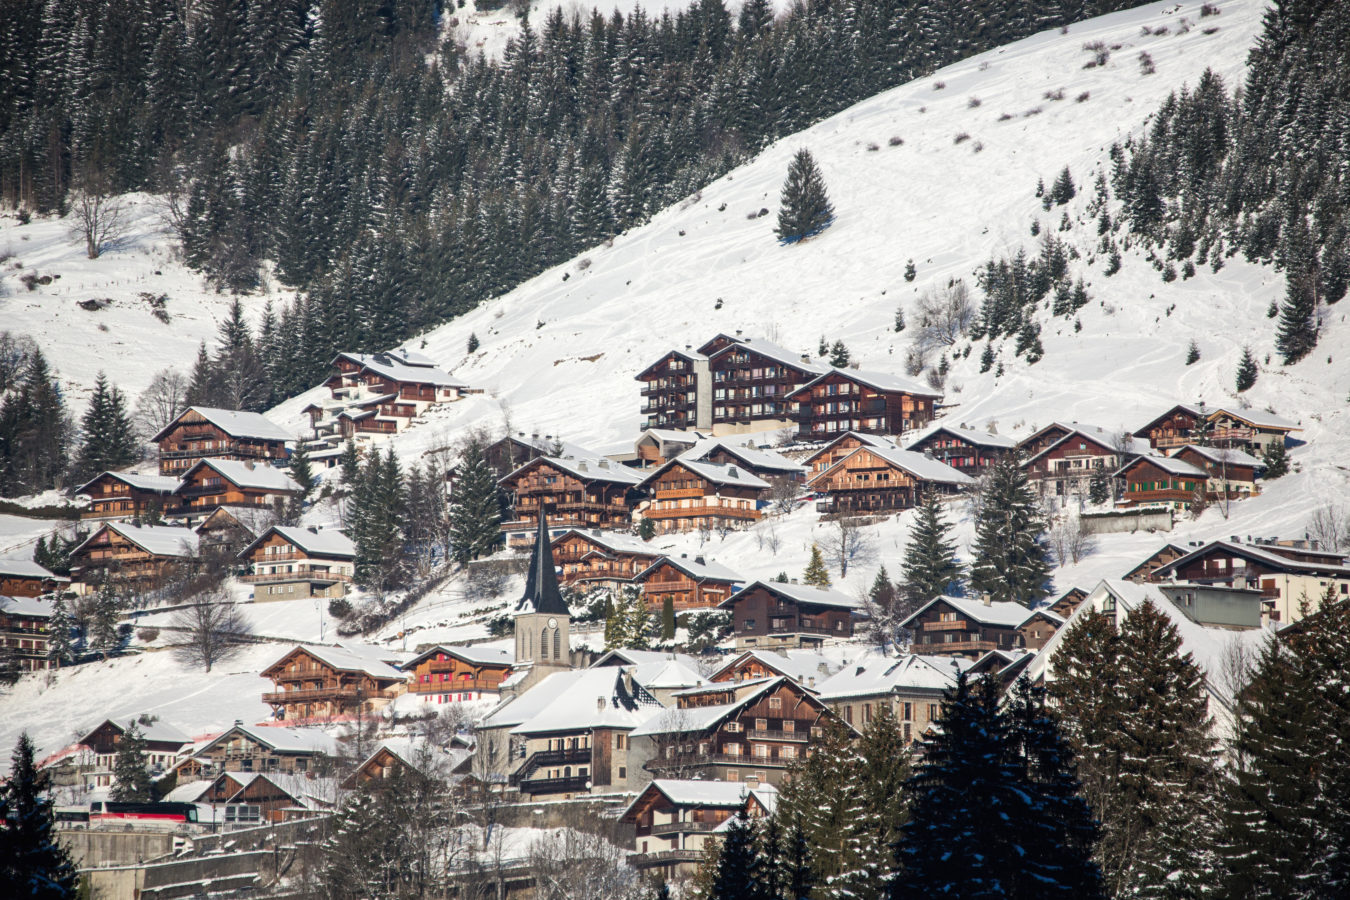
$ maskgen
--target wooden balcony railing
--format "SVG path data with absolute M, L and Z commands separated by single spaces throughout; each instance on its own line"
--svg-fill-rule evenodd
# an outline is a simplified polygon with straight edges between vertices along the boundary
M 472 679 L 466 680 L 458 679 L 449 681 L 415 682 L 409 685 L 410 692 L 419 693 L 446 693 L 468 691 L 498 691 L 500 687 L 500 680 L 480 679 Z
M 688 849 L 680 849 L 678 850 L 668 850 L 649 853 L 633 853 L 628 856 L 629 863 L 636 868 L 640 868 L 683 862 L 701 863 L 706 857 L 704 850 Z
M 306 581 L 336 583 L 352 583 L 353 576 L 346 573 L 302 567 L 294 571 L 242 575 L 239 580 L 248 583 L 262 584 L 273 583 L 283 583 L 297 581 Z
M 304 689 L 270 692 L 264 693 L 262 698 L 264 703 L 281 703 L 304 702 L 320 700 L 355 700 L 362 696 L 367 699 L 380 696 L 377 692 L 364 691 L 353 685 L 347 686 L 336 686 L 313 689 Z
M 762 516 L 758 510 L 750 509 L 741 509 L 723 506 L 700 505 L 670 509 L 649 508 L 643 512 L 645 517 L 658 520 L 663 519 L 709 517 L 731 518 L 749 521 L 758 519 Z
M 750 740 L 762 740 L 804 742 L 809 741 L 810 737 L 809 731 L 788 731 L 769 729 L 750 729 L 748 735 Z
M 959 631 L 964 630 L 968 627 L 968 623 L 963 620 L 958 621 L 931 621 L 923 623 L 922 631 Z
M 655 773 L 674 768 L 697 767 L 709 765 L 734 765 L 752 767 L 784 768 L 797 760 L 793 758 L 760 757 L 749 755 L 737 755 L 709 753 L 705 754 L 681 754 L 674 757 L 660 757 L 651 759 L 644 764 L 644 768 Z
M 573 776 L 564 778 L 548 778 L 524 780 L 519 783 L 521 793 L 537 794 L 575 792 L 589 790 L 590 776 Z
M 721 823 L 700 821 L 678 821 L 666 823 L 653 824 L 648 831 L 651 836 L 656 836 L 685 833 L 705 833 L 713 831 Z M 643 833 L 639 829 L 639 834 Z

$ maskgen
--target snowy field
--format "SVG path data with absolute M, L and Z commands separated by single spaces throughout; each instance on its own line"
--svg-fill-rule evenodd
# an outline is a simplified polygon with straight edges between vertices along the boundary
M 1053 231 L 1064 208 L 1074 219 L 1067 240 L 1086 251 L 1097 241 L 1083 209 L 1112 142 L 1141 131 L 1163 98 L 1211 67 L 1231 85 L 1240 81 L 1263 6 L 1250 0 L 1228 0 L 1199 28 L 1199 3 L 1155 4 L 1035 36 L 877 96 L 775 146 L 698 194 L 637 228 L 408 343 L 484 392 L 427 414 L 425 421 L 391 440 L 406 464 L 477 426 L 549 433 L 601 451 L 634 439 L 641 428 L 637 373 L 668 350 L 739 329 L 812 354 L 821 335 L 844 341 L 864 368 L 901 373 L 911 333 L 892 331 L 897 304 L 912 324 L 918 296 L 960 277 L 975 290 L 974 273 L 988 258 L 1035 250 L 1032 220 Z M 1088 255 L 1070 264 L 1093 298 L 1073 323 L 1042 314 L 1045 359 L 1031 367 L 1002 347 L 1003 377 L 977 372 L 981 346 L 953 364 L 947 385 L 947 421 L 1016 435 L 1061 419 L 1132 431 L 1179 400 L 1269 408 L 1301 424 L 1291 475 L 1265 485 L 1264 496 L 1179 522 L 1171 534 L 1107 535 L 1082 563 L 1055 571 L 1056 591 L 1119 575 L 1162 545 L 1240 535 L 1301 537 L 1311 508 L 1332 499 L 1350 500 L 1350 308 L 1331 307 L 1318 349 L 1297 366 L 1263 365 L 1257 385 L 1239 401 L 1232 377 L 1244 344 L 1263 360 L 1274 342 L 1266 307 L 1283 294 L 1283 275 L 1234 256 L 1221 271 L 1167 284 L 1138 253 L 1125 252 L 1123 270 L 1109 279 Z M 147 212 L 129 246 L 88 262 L 55 222 L 4 223 L 0 249 L 16 248 L 3 266 L 0 314 L 5 328 L 31 333 L 47 349 L 76 401 L 101 367 L 133 394 L 164 364 L 188 367 L 199 341 L 211 336 L 228 303 L 170 258 L 169 244 Z M 49 751 L 94 718 L 154 711 L 188 731 L 263 718 L 258 670 L 278 654 L 274 644 L 208 678 L 181 670 L 163 652 L 28 680 L 0 699 L 0 747 L 26 726 Z M 696 534 L 658 538 L 656 548 L 713 559 L 750 579 L 799 574 L 828 526 L 805 509 L 702 545 Z M 495 601 L 467 600 L 463 581 L 450 582 L 372 639 L 389 646 L 484 639 L 488 620 L 519 594 L 518 579 Z M 821 236 L 797 247 L 781 248 L 772 233 L 779 190 L 791 155 L 803 146 L 816 155 L 835 205 L 837 222 Z M 835 585 L 853 594 L 866 589 L 881 562 L 896 576 L 912 515 L 906 512 L 869 529 L 873 552 Z M 334 639 L 311 600 L 249 608 L 259 632 L 282 639 Z M 1068 164 L 1081 191 L 1070 206 L 1043 213 L 1034 192 L 1038 178 L 1049 182 Z M 133 298 L 149 289 L 170 293 L 171 324 L 160 324 Z M 279 424 L 300 432 L 312 390 L 270 413 Z M 63 278 L 30 294 L 15 278 L 14 261 Z M 1084 44 L 1098 40 L 1113 48 L 1107 65 L 1087 70 Z M 959 503 L 950 511 L 966 558 L 974 527 Z M 73 304 L 86 296 L 114 296 L 113 307 L 89 314 Z M 0 516 L 0 547 L 29 536 Z M 1192 338 L 1202 350 L 1198 364 L 1182 364 Z M 1157 74 L 1142 76 L 1137 56 L 1151 54 Z M 912 257 L 919 277 L 907 284 L 902 273 Z M 470 332 L 482 342 L 476 354 L 465 353 Z M 599 640 L 579 629 L 575 642 Z M 265 297 L 247 300 L 255 314 Z

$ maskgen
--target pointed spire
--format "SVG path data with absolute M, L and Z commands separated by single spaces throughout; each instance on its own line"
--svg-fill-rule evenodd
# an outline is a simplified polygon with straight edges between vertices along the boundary
M 562 597 L 557 580 L 544 512 L 541 503 L 536 539 L 528 572 L 525 593 L 517 605 L 517 614 L 538 613 L 570 616 L 570 610 Z

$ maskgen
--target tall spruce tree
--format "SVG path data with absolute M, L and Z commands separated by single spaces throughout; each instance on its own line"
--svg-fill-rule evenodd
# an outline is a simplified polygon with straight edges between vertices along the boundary
M 1304 272 L 1290 272 L 1287 277 L 1287 290 L 1285 299 L 1280 309 L 1276 338 L 1276 347 L 1285 365 L 1291 365 L 1299 361 L 1315 347 L 1318 335 L 1316 320 L 1317 308 L 1317 281 L 1314 275 Z
M 351 499 L 348 533 L 356 547 L 354 566 L 356 582 L 381 595 L 401 583 L 407 568 L 403 545 L 403 528 L 406 494 L 397 456 L 391 446 L 385 455 L 373 452 L 361 470 Z
M 957 559 L 955 542 L 950 537 L 951 525 L 945 521 L 941 504 L 935 492 L 925 490 L 918 505 L 902 565 L 902 584 L 906 599 L 910 604 L 925 603 L 942 594 L 960 590 L 963 568 Z
M 755 849 L 753 828 L 743 815 L 738 813 L 733 818 L 723 837 L 717 856 L 708 900 L 768 900 L 764 895 L 757 873 L 757 855 Z
M 981 510 L 976 522 L 976 535 L 970 581 L 973 590 L 990 594 L 993 600 L 1015 602 L 1030 606 L 1047 596 L 1050 566 L 1044 535 L 1046 526 L 1028 478 L 1022 467 L 1020 453 L 1007 453 L 992 467 Z
M 76 896 L 77 871 L 67 851 L 56 837 L 53 803 L 49 795 L 50 775 L 36 766 L 34 747 L 26 732 L 22 732 L 15 748 L 8 780 L 0 788 L 0 885 L 4 885 L 9 895 L 37 900 L 67 900 Z
M 52 613 L 48 623 L 47 657 L 53 667 L 58 668 L 74 659 L 73 633 L 74 621 L 68 610 L 65 593 L 58 593 L 53 602 Z
M 1254 355 L 1249 347 L 1244 347 L 1235 375 L 1235 386 L 1239 393 L 1247 391 L 1256 383 L 1258 372 L 1256 360 Z
M 829 199 L 822 175 L 810 151 L 802 147 L 794 156 L 782 189 L 777 223 L 775 233 L 783 244 L 795 243 L 818 234 L 827 228 L 834 221 L 834 209 Z
M 822 553 L 817 545 L 813 544 L 807 568 L 804 571 L 802 580 L 804 584 L 822 587 L 829 587 L 831 583 L 828 571 L 825 565 Z
M 479 442 L 471 441 L 465 447 L 462 453 L 450 505 L 450 530 L 453 558 L 461 565 L 492 553 L 496 548 L 500 539 L 500 513 L 499 488 L 483 454 L 483 447 Z
M 110 799 L 120 802 L 148 802 L 153 799 L 153 789 L 149 772 L 146 751 L 146 741 L 138 723 L 130 722 L 120 737 L 114 762 L 113 781 Z
M 87 619 L 87 629 L 89 648 L 100 653 L 105 661 L 114 652 L 120 648 L 122 639 L 118 624 L 122 616 L 124 603 L 115 583 L 111 577 L 106 576 L 94 598 Z
M 125 468 L 140 459 L 136 435 L 127 409 L 126 398 L 117 387 L 109 385 L 104 372 L 99 372 L 89 406 L 81 422 L 82 440 L 76 463 L 76 476 L 81 479 L 90 478 L 102 471 Z

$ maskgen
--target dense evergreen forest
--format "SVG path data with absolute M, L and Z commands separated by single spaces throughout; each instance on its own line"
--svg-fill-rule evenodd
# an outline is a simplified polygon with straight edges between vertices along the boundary
M 1134 5 L 1130 0 L 811 0 L 775 17 L 769 0 L 748 0 L 734 15 L 721 0 L 697 0 L 679 14 L 551 15 L 544 23 L 525 20 L 501 61 L 474 56 L 442 37 L 455 10 L 428 0 L 10 0 L 0 25 L 0 199 L 31 213 L 58 212 L 82 194 L 147 190 L 167 195 L 187 261 L 223 289 L 245 291 L 257 284 L 263 260 L 272 260 L 279 279 L 304 291 L 300 302 L 269 317 L 267 339 L 286 361 L 253 409 L 311 386 L 334 349 L 380 349 L 454 315 L 637 223 L 716 178 L 767 144 L 880 91 L 962 58 L 1050 27 Z

